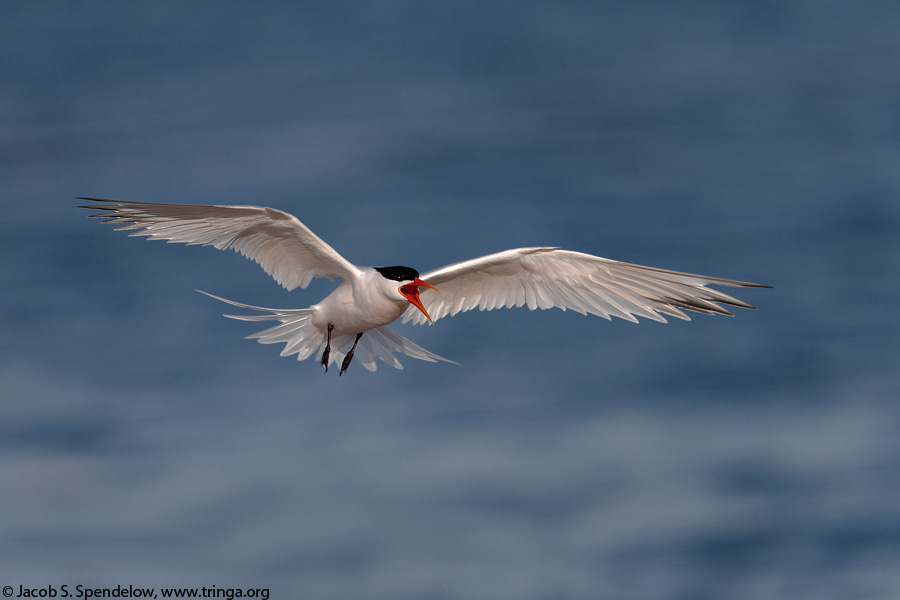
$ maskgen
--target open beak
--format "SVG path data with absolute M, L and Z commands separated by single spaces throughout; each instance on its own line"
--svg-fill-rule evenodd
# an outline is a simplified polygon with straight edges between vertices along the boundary
M 398 288 L 400 294 L 423 313 L 433 325 L 433 321 L 432 319 L 425 309 L 419 297 L 419 287 L 424 286 L 436 290 L 438 289 L 417 277 L 412 283 L 406 284 Z

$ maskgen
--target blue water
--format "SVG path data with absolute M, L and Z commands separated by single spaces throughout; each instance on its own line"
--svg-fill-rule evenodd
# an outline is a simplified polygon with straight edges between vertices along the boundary
M 900 598 L 900 186 L 900 4 L 843 1 L 579 3 L 493 2 L 183 3 L 184 2 L 0 3 L 0 395 L 0 585 L 269 587 L 272 598 L 463 599 L 814 599 Z M 429 327 L 399 326 L 400 333 L 461 366 L 404 360 L 405 371 L 352 369 L 342 378 L 244 339 L 254 326 L 220 318 L 224 308 L 194 288 L 257 305 L 303 307 L 320 300 L 332 283 L 285 293 L 255 265 L 231 253 L 129 239 L 74 208 L 80 195 L 151 201 L 270 205 L 293 213 L 355 263 L 428 268 L 516 246 L 555 245 L 627 261 L 775 285 L 738 294 L 761 310 L 668 324 L 611 322 L 561 311 L 468 313 Z

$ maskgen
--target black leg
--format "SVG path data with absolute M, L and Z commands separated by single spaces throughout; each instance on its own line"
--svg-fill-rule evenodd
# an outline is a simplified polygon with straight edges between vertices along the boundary
M 333 324 L 329 323 L 327 330 L 327 342 L 321 360 L 321 364 L 325 369 L 326 373 L 328 369 L 328 361 L 329 361 L 331 346 L 330 348 L 332 332 L 334 328 Z
M 354 354 L 355 349 L 363 333 L 357 333 L 356 338 L 353 345 L 343 360 L 339 376 L 343 374 L 348 368 Z

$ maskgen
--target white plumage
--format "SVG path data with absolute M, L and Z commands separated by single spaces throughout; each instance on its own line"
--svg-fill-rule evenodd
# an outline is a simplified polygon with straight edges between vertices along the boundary
M 228 304 L 263 314 L 225 316 L 246 321 L 276 321 L 280 324 L 247 337 L 264 344 L 285 343 L 281 356 L 297 355 L 298 361 L 323 353 L 322 365 L 326 367 L 341 358 L 343 372 L 354 355 L 368 370 L 376 370 L 376 359 L 396 368 L 403 368 L 394 354 L 399 352 L 420 360 L 453 362 L 423 349 L 385 326 L 398 318 L 420 324 L 464 311 L 526 306 L 530 309 L 562 308 L 609 318 L 616 316 L 636 323 L 638 316 L 666 323 L 665 315 L 689 320 L 683 309 L 706 314 L 733 314 L 721 305 L 753 309 L 751 305 L 706 286 L 769 287 L 760 284 L 677 272 L 620 262 L 578 252 L 549 247 L 517 248 L 449 265 L 420 275 L 406 267 L 375 268 L 354 266 L 289 213 L 257 206 L 208 206 L 163 204 L 80 198 L 102 204 L 82 207 L 103 211 L 94 215 L 134 235 L 192 245 L 211 245 L 220 250 L 233 249 L 256 262 L 287 290 L 307 286 L 314 276 L 344 280 L 324 301 L 305 309 L 271 309 L 244 304 L 209 295 Z

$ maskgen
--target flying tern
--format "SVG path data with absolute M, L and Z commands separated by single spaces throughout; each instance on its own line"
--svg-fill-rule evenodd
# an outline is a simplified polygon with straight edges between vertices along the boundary
M 285 289 L 305 288 L 315 276 L 343 280 L 333 292 L 316 305 L 301 309 L 272 309 L 240 303 L 201 292 L 230 305 L 263 314 L 223 315 L 233 319 L 256 322 L 275 321 L 279 324 L 247 337 L 264 344 L 285 343 L 281 356 L 297 355 L 299 361 L 316 355 L 324 369 L 339 359 L 343 375 L 354 356 L 369 370 L 376 371 L 376 359 L 402 370 L 395 352 L 426 361 L 454 362 L 423 349 L 386 326 L 396 320 L 421 324 L 477 308 L 481 310 L 527 306 L 530 310 L 556 308 L 635 322 L 638 316 L 665 323 L 665 316 L 691 320 L 682 310 L 706 314 L 733 315 L 724 305 L 752 309 L 756 307 L 707 286 L 770 287 L 760 284 L 680 272 L 626 263 L 554 247 L 529 247 L 512 249 L 448 265 L 422 274 L 406 266 L 364 267 L 352 264 L 292 215 L 273 208 L 248 206 L 163 204 L 80 197 L 95 204 L 80 207 L 100 211 L 92 216 L 149 239 L 234 250 L 256 262 Z

